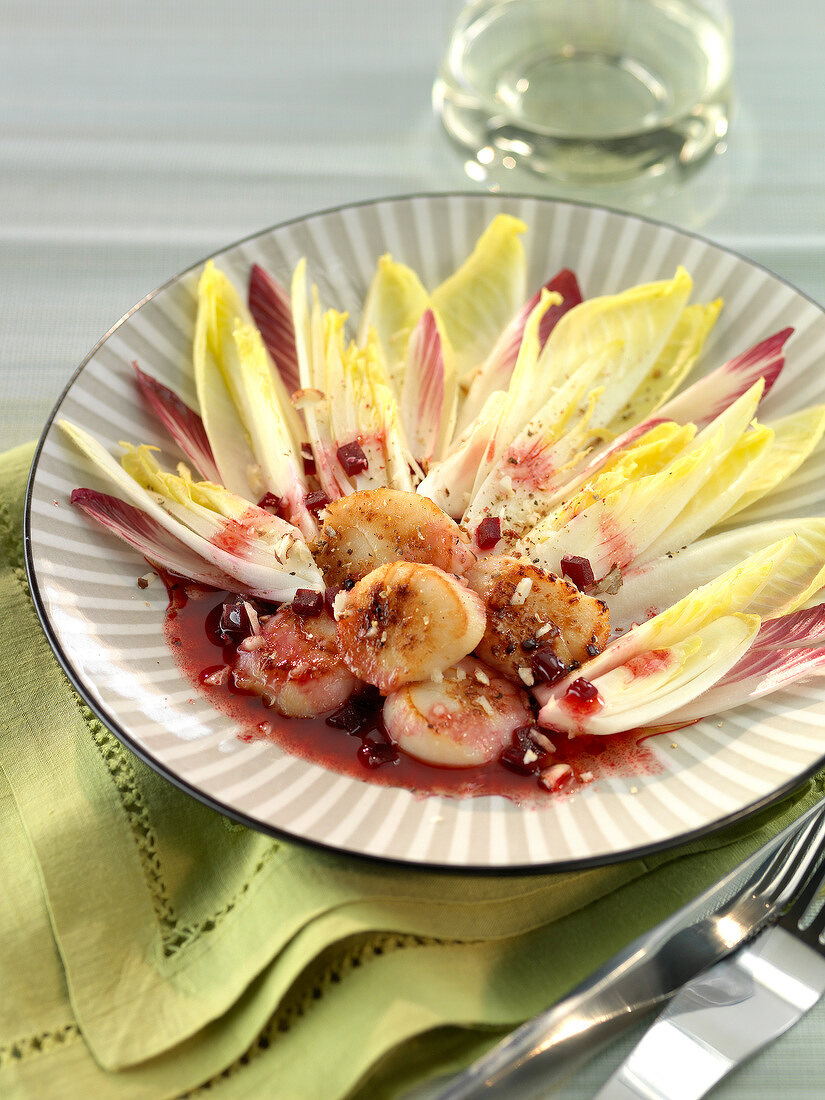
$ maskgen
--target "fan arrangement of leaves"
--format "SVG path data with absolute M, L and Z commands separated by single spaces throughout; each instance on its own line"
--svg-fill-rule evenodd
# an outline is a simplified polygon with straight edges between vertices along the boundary
M 686 385 L 723 303 L 690 304 L 692 278 L 680 268 L 673 278 L 583 300 L 574 273 L 563 269 L 528 298 L 522 221 L 501 213 L 491 222 L 464 263 L 436 289 L 427 289 L 412 269 L 387 255 L 380 257 L 352 338 L 347 314 L 323 306 L 302 260 L 287 291 L 258 265 L 251 270 L 247 301 L 210 261 L 200 275 L 192 364 L 199 406 L 194 409 L 136 364 L 136 385 L 187 461 L 164 467 L 155 448 L 125 444 L 119 462 L 81 428 L 62 420 L 63 429 L 113 486 L 113 494 L 77 488 L 72 501 L 155 565 L 203 584 L 280 604 L 328 586 L 311 550 L 330 504 L 357 491 L 388 489 L 425 496 L 462 527 L 477 558 L 503 554 L 568 577 L 610 609 L 611 638 L 585 662 L 518 687 L 533 694 L 539 728 L 576 734 L 610 734 L 640 727 L 673 727 L 730 708 L 825 670 L 825 518 L 754 522 L 758 507 L 812 453 L 825 431 L 825 406 L 813 406 L 772 421 L 757 421 L 758 407 L 780 374 L 792 329 L 781 330 Z M 599 705 L 581 707 L 581 683 Z

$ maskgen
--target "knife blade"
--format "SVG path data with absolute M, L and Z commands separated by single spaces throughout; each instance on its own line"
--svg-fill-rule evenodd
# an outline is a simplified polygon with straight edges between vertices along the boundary
M 825 958 L 779 926 L 763 931 L 753 942 L 682 988 L 597 1095 L 595 1100 L 698 1100 L 733 1069 L 793 1026 L 825 993 Z
M 824 808 L 819 802 L 709 889 L 610 959 L 554 1006 L 521 1025 L 439 1091 L 427 1094 L 431 1100 L 466 1100 L 512 1096 L 512 1088 L 546 1087 L 569 1073 L 624 1029 L 670 1000 L 681 987 L 737 949 L 760 928 L 786 899 L 780 898 L 771 906 L 753 888 L 780 849 L 794 839 Z

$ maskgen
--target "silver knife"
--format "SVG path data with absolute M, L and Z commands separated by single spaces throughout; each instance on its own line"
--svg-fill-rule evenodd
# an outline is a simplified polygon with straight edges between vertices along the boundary
M 793 1026 L 825 993 L 825 946 L 820 939 L 825 928 L 825 909 L 806 921 L 808 911 L 825 882 L 825 866 L 821 868 L 777 925 L 761 932 L 753 941 L 684 986 L 597 1095 L 595 1100 L 699 1100 L 725 1075 Z M 819 855 L 825 850 L 825 831 L 820 823 L 818 843 Z
M 761 888 L 767 873 L 786 855 L 786 851 L 825 811 L 825 803 L 819 802 L 711 888 L 608 961 L 556 1005 L 523 1024 L 436 1093 L 427 1092 L 428 1100 L 465 1100 L 512 1097 L 514 1089 L 545 1088 L 570 1072 L 616 1035 L 648 1013 L 670 1000 L 683 985 L 736 950 L 786 904 L 793 892 L 768 897 Z

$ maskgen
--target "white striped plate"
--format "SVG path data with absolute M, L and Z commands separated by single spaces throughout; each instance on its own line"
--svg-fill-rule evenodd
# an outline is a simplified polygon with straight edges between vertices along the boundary
M 53 425 L 57 415 L 80 424 L 116 453 L 119 439 L 169 445 L 138 402 L 130 364 L 134 360 L 194 402 L 189 367 L 197 268 L 183 273 L 141 303 L 105 336 L 72 378 L 45 430 L 33 469 L 27 512 L 30 583 L 46 633 L 70 678 L 95 712 L 134 751 L 187 791 L 250 825 L 351 853 L 435 867 L 490 870 L 567 868 L 607 862 L 674 844 L 755 810 L 788 791 L 819 765 L 825 753 L 825 681 L 816 681 L 648 744 L 660 767 L 653 774 L 602 778 L 567 798 L 549 799 L 538 808 L 522 808 L 502 798 L 419 798 L 407 791 L 351 779 L 287 755 L 270 743 L 236 741 L 232 724 L 182 680 L 161 633 L 165 599 L 158 587 L 141 593 L 134 583 L 142 561 L 85 519 L 67 500 L 74 486 L 91 483 L 89 469 Z M 682 263 L 695 279 L 695 301 L 723 297 L 727 305 L 702 361 L 709 369 L 786 324 L 796 328 L 785 372 L 765 405 L 773 416 L 825 398 L 825 317 L 822 310 L 776 277 L 728 251 L 665 226 L 598 208 L 538 199 L 477 194 L 409 197 L 341 208 L 275 227 L 220 252 L 216 259 L 240 287 L 257 261 L 287 285 L 297 259 L 304 255 L 324 301 L 357 315 L 377 257 L 387 251 L 411 265 L 432 287 L 460 262 L 497 211 L 524 218 L 531 289 L 563 266 L 576 270 L 586 296 L 618 291 L 638 282 L 670 277 Z M 764 509 L 764 517 L 824 512 L 825 453 L 819 452 Z

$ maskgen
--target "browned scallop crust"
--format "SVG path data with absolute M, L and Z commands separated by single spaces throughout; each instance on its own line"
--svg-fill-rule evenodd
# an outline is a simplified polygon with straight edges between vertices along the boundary
M 349 581 L 358 581 L 380 565 L 400 560 L 433 565 L 447 572 L 461 574 L 475 562 L 466 533 L 432 501 L 418 494 L 383 488 L 361 491 L 339 499 L 326 506 L 322 528 L 309 548 L 328 586 L 340 586 Z
M 476 651 L 480 658 L 512 679 L 522 683 L 528 682 L 532 654 L 539 648 L 550 648 L 563 663 L 583 662 L 603 648 L 609 637 L 609 612 L 601 601 L 581 592 L 574 584 L 534 565 L 509 556 L 495 556 L 479 561 L 467 575 L 468 584 L 484 599 L 487 612 L 487 624 L 484 635 Z
M 386 693 L 403 684 L 428 679 L 435 671 L 448 667 L 473 650 L 484 632 L 484 608 L 480 598 L 452 576 L 433 566 L 398 560 L 381 566 L 336 599 L 336 615 L 339 641 L 345 662 L 356 675 Z

